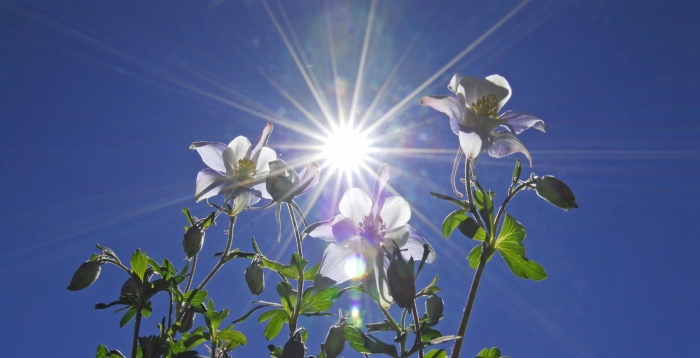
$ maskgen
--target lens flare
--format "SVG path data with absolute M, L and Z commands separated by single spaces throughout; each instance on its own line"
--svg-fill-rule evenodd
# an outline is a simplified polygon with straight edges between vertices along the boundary
M 346 261 L 344 265 L 344 269 L 346 274 L 352 279 L 357 279 L 364 275 L 365 269 L 365 264 L 362 258 L 358 255 L 351 255 Z
M 324 141 L 321 154 L 322 158 L 326 159 L 326 163 L 336 170 L 345 171 L 356 171 L 367 159 L 367 154 L 369 150 L 369 142 L 365 136 L 355 128 L 344 126 L 334 129 Z

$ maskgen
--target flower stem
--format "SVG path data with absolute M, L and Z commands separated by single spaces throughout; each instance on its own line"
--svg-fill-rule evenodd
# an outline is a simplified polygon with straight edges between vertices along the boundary
M 232 245 L 233 235 L 233 230 L 234 226 L 237 216 L 229 216 L 230 220 L 228 231 L 228 239 L 227 243 L 220 260 L 200 284 L 197 288 L 197 290 L 202 290 L 206 285 L 213 277 L 223 265 L 227 260 L 228 253 Z
M 136 306 L 135 325 L 132 345 L 132 349 L 131 358 L 137 358 L 137 351 L 139 332 L 142 315 L 141 308 L 141 296 L 139 292 L 139 302 Z
M 484 241 L 489 241 L 490 227 L 485 226 L 483 221 L 476 208 L 473 197 L 471 185 L 471 168 L 472 160 L 467 159 L 465 166 L 465 185 L 468 197 L 470 211 L 475 218 L 478 223 L 487 233 L 487 237 Z
M 193 280 L 194 274 L 196 267 L 197 260 L 198 254 L 195 254 L 192 260 L 192 268 L 190 272 L 190 277 L 189 275 L 188 281 L 185 288 L 185 293 L 188 292 L 191 286 L 191 284 Z
M 303 270 L 300 270 L 299 275 L 297 282 L 297 300 L 292 316 L 290 320 L 290 332 L 293 333 L 296 331 L 297 322 L 300 311 L 302 300 L 303 294 L 304 278 L 304 274 Z M 298 253 L 301 259 L 303 259 L 302 243 L 298 228 L 297 222 L 294 213 L 292 206 L 288 204 L 287 205 L 291 219 L 296 240 Z
M 420 331 L 422 327 L 421 328 L 419 317 L 417 311 L 417 307 L 414 299 L 413 307 L 412 308 L 414 324 L 416 338 L 414 344 L 417 345 L 421 343 L 422 342 L 421 331 Z M 418 350 L 418 354 L 419 358 L 423 358 L 424 357 L 424 353 L 422 348 Z
M 469 294 L 463 314 L 457 334 L 457 336 L 462 337 L 456 340 L 454 345 L 452 358 L 458 358 L 459 356 L 470 316 L 473 306 L 481 277 L 485 267 L 488 256 L 488 252 L 483 249 L 482 255 L 470 288 Z M 485 242 L 481 245 L 486 246 Z

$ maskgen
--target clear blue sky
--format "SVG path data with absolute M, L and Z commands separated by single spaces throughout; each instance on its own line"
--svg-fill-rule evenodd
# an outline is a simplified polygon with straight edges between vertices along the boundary
M 700 269 L 697 227 L 700 165 L 699 5 L 691 1 L 491 1 L 379 1 L 374 10 L 357 110 L 372 123 L 407 98 L 405 103 L 370 135 L 383 140 L 377 146 L 407 150 L 402 153 L 381 152 L 372 156 L 395 167 L 391 183 L 427 220 L 414 213 L 411 223 L 429 239 L 439 255 L 421 279 L 439 273 L 448 315 L 437 327 L 445 334 L 455 334 L 473 272 L 464 259 L 474 243 L 456 236 L 446 240 L 431 228 L 454 208 L 427 195 L 429 191 L 450 193 L 449 174 L 457 142 L 444 115 L 417 104 L 423 94 L 448 94 L 446 86 L 453 73 L 481 77 L 498 73 L 509 80 L 514 93 L 506 108 L 536 114 L 547 122 L 547 134 L 531 130 L 520 136 L 533 155 L 535 173 L 557 175 L 573 188 L 580 208 L 567 213 L 540 200 L 532 192 L 519 194 L 509 210 L 527 229 L 527 255 L 544 266 L 550 277 L 538 283 L 515 278 L 499 257 L 487 266 L 468 331 L 465 353 L 496 345 L 511 357 L 695 356 L 700 348 Z M 74 269 L 94 251 L 95 242 L 111 247 L 126 261 L 136 246 L 158 259 L 167 256 L 181 266 L 182 206 L 190 207 L 196 216 L 206 216 L 206 205 L 194 203 L 195 176 L 205 166 L 188 145 L 195 140 L 228 142 L 239 134 L 257 138 L 265 122 L 260 113 L 278 121 L 269 143 L 284 160 L 310 153 L 297 147 L 320 144 L 294 126 L 315 127 L 284 93 L 317 118 L 324 118 L 272 18 L 298 53 L 302 70 L 312 74 L 333 115 L 338 114 L 328 33 L 330 26 L 338 74 L 347 88 L 340 101 L 346 113 L 351 108 L 371 6 L 368 1 L 268 2 L 270 13 L 258 1 L 140 2 L 0 2 L 0 243 L 2 350 L 13 356 L 93 357 L 98 342 L 129 353 L 131 328 L 118 329 L 120 314 L 92 309 L 95 303 L 115 301 L 125 276 L 116 267 L 103 267 L 101 278 L 90 288 L 76 293 L 65 290 Z M 292 245 L 277 244 L 273 212 L 241 213 L 233 245 L 250 251 L 250 236 L 255 236 L 269 255 L 287 261 Z M 217 308 L 232 307 L 231 318 L 245 313 L 254 299 L 243 284 L 244 260 L 228 264 L 210 285 Z M 497 160 L 483 156 L 478 171 L 481 182 L 503 195 L 516 156 Z M 307 215 L 312 222 L 338 214 L 334 197 L 348 188 L 344 182 L 328 187 Z M 246 332 L 250 343 L 236 354 L 257 357 L 267 356 L 262 329 L 253 319 L 236 327 Z M 210 268 L 225 241 L 223 221 L 208 232 L 200 266 Z M 301 321 L 311 331 L 310 354 L 315 354 L 332 318 Z M 311 262 L 319 262 L 325 243 L 309 239 L 304 251 Z M 142 332 L 152 334 L 164 311 L 157 311 L 145 321 Z M 477 40 L 472 50 L 443 70 L 446 65 Z M 411 93 L 439 71 L 440 75 L 412 97 Z M 435 154 L 409 154 L 415 149 L 439 149 Z M 364 112 L 377 97 L 377 106 L 369 113 Z M 369 310 L 366 320 L 382 320 Z M 273 300 L 271 288 L 261 298 Z M 273 343 L 283 345 L 283 333 Z M 346 346 L 346 356 L 357 356 Z

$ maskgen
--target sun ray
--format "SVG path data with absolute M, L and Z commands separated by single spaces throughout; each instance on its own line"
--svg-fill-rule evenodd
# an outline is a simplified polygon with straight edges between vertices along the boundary
M 475 40 L 456 56 L 409 94 L 402 100 L 394 106 L 381 117 L 371 125 L 365 129 L 365 133 L 370 133 L 386 121 L 393 115 L 398 113 L 406 104 L 420 93 L 422 93 L 425 88 L 430 85 L 439 77 L 465 56 L 490 35 L 521 10 L 525 6 L 532 0 L 524 0 L 479 37 Z
M 344 113 L 340 91 L 339 91 L 337 63 L 331 23 L 328 1 L 326 0 L 324 3 L 324 9 L 327 31 L 329 43 L 329 50 L 330 54 L 333 77 L 333 82 L 336 99 L 336 105 L 338 113 L 337 121 L 334 123 L 337 125 L 341 124 L 339 123 L 344 117 Z
M 361 94 L 361 90 L 368 50 L 372 29 L 376 8 L 376 0 L 372 0 L 367 21 L 363 43 L 362 51 L 353 94 L 351 107 L 349 115 L 348 125 L 350 128 L 354 127 L 354 121 L 358 102 Z
M 332 118 L 327 105 L 323 100 L 318 91 L 313 84 L 309 76 L 299 58 L 280 25 L 277 19 L 269 7 L 266 0 L 261 1 L 269 16 L 291 55 L 299 71 L 319 106 L 326 119 L 327 118 Z

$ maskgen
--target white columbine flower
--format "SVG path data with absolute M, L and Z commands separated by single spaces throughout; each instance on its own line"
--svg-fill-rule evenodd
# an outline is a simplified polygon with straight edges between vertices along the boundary
M 512 111 L 508 111 L 499 115 L 498 111 L 503 107 L 511 95 L 511 89 L 506 79 L 499 75 L 492 75 L 480 80 L 473 77 L 461 77 L 455 73 L 448 87 L 456 95 L 448 96 L 426 96 L 420 99 L 420 104 L 429 106 L 449 116 L 451 129 L 459 137 L 461 149 L 469 160 L 475 159 L 481 151 L 487 151 L 491 157 L 500 158 L 518 152 L 523 153 L 532 164 L 529 152 L 516 135 L 529 128 L 533 127 L 544 132 L 545 128 L 544 121 L 535 116 Z M 504 131 L 494 132 L 500 126 Z
M 320 269 L 314 283 L 314 289 L 318 290 L 331 285 L 341 283 L 354 278 L 363 277 L 363 283 L 372 296 L 386 309 L 393 302 L 386 282 L 386 270 L 389 264 L 385 251 L 391 253 L 398 246 L 402 255 L 407 261 L 411 256 L 417 261 L 421 260 L 424 250 L 423 245 L 429 243 L 407 223 L 411 215 L 410 206 L 401 196 L 386 197 L 385 187 L 389 178 L 389 168 L 386 164 L 379 171 L 372 198 L 363 190 L 356 188 L 348 190 L 339 203 L 340 214 L 332 219 L 310 225 L 304 232 L 310 236 L 331 242 L 324 253 Z M 430 253 L 426 261 L 430 264 L 435 258 L 435 251 L 430 246 Z M 354 266 L 365 266 L 364 272 L 353 272 Z
M 255 204 L 262 198 L 271 198 L 266 189 L 265 180 L 270 171 L 269 162 L 276 159 L 275 151 L 265 146 L 273 128 L 272 123 L 268 122 L 258 142 L 253 146 L 245 136 L 239 136 L 230 142 L 228 146 L 223 143 L 205 142 L 194 142 L 189 148 L 197 151 L 208 168 L 200 171 L 197 176 L 196 183 L 195 200 L 199 201 L 219 194 L 224 195 L 226 201 L 233 200 L 233 209 L 230 215 L 236 215 L 249 206 Z

